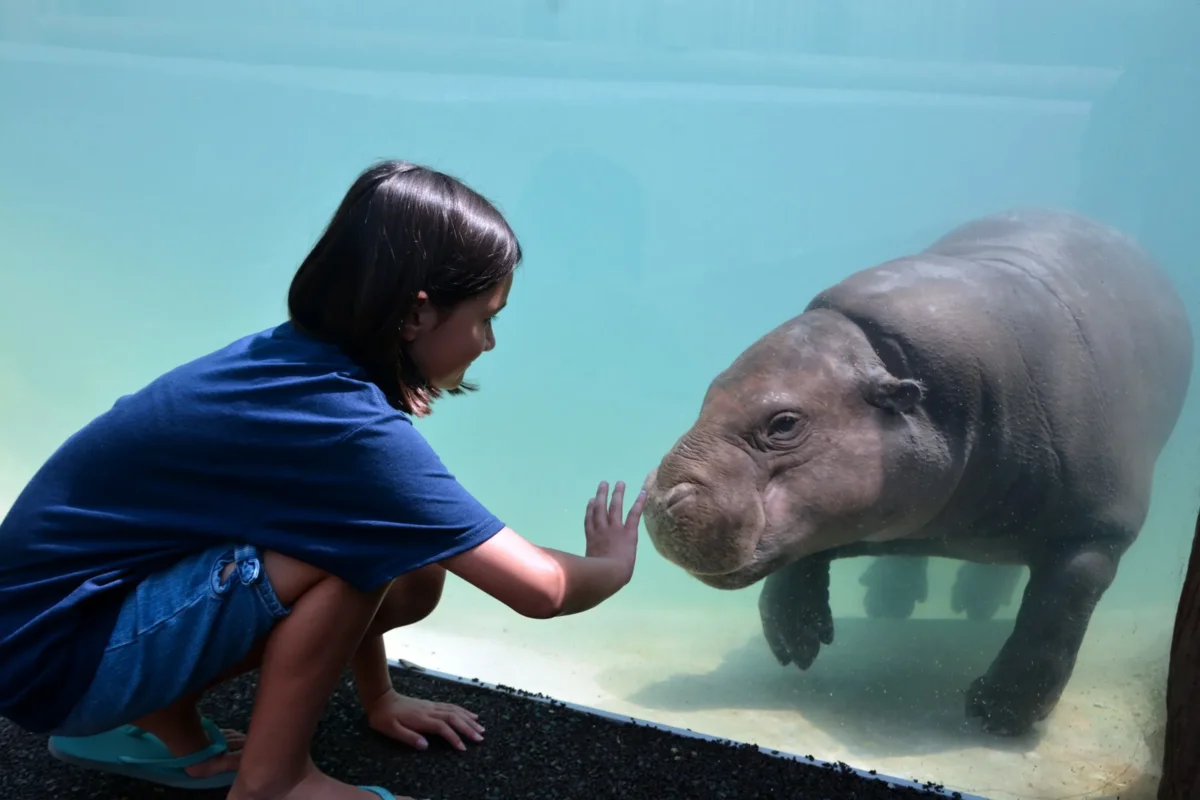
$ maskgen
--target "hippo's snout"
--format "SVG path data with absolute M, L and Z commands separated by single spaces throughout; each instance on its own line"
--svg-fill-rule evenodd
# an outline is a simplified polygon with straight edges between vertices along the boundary
M 731 495 L 688 477 L 666 485 L 656 482 L 665 475 L 661 470 L 650 485 L 643 516 L 650 539 L 660 555 L 694 575 L 721 575 L 739 570 L 752 560 L 762 524 L 762 516 L 756 493 L 750 492 L 751 497 Z
M 663 557 L 693 573 L 723 572 L 737 567 L 737 563 L 728 563 L 728 558 L 714 558 L 714 554 L 702 543 L 720 538 L 719 529 L 727 529 L 717 510 L 703 507 L 700 490 L 693 483 L 683 483 L 672 486 L 661 492 L 651 492 L 648 496 L 644 514 L 648 533 L 656 549 Z

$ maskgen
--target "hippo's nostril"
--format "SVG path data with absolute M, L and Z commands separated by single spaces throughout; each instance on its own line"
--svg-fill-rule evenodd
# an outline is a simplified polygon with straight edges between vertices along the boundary
M 684 483 L 676 485 L 666 492 L 661 501 L 661 505 L 664 510 L 669 513 L 676 509 L 679 504 L 694 496 L 698 493 L 698 488 L 693 484 Z

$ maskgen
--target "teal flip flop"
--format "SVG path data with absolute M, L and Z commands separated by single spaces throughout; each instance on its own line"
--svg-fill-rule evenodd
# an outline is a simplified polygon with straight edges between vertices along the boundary
M 194 778 L 185 773 L 185 768 L 227 752 L 227 743 L 222 733 L 211 720 L 204 718 L 202 724 L 210 739 L 211 745 L 184 757 L 174 757 L 157 737 L 142 729 L 132 725 L 127 725 L 96 735 L 84 737 L 51 736 L 48 745 L 51 755 L 64 762 L 83 768 L 122 775 L 175 788 L 194 789 L 229 787 L 236 779 L 236 771 L 230 771 L 203 778 Z
M 373 786 L 358 786 L 357 788 L 377 794 L 383 800 L 396 800 L 395 796 L 389 791 L 381 787 Z

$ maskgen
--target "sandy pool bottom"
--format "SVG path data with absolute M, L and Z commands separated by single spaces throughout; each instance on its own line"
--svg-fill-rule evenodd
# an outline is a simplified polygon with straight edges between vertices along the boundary
M 1082 798 L 1153 800 L 1161 756 L 1162 696 L 1174 609 L 1096 614 L 1073 677 L 1056 711 L 1030 735 L 1018 738 L 991 737 L 963 714 L 963 691 L 973 678 L 983 672 L 1011 629 L 1011 620 L 979 624 L 963 620 L 915 619 L 897 623 L 850 617 L 837 619 L 835 638 L 807 673 L 777 665 L 763 640 L 754 608 L 669 612 L 602 611 L 551 621 L 526 620 L 504 609 L 443 609 L 420 625 L 388 634 L 388 654 L 432 669 L 545 694 L 563 700 L 780 750 L 839 761 L 899 778 L 929 780 L 995 800 L 1060 800 Z

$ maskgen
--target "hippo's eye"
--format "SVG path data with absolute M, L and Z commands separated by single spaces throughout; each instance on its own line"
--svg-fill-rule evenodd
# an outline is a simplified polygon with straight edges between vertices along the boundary
M 774 442 L 782 442 L 789 441 L 802 431 L 801 416 L 794 412 L 787 411 L 776 414 L 767 425 L 767 437 Z

